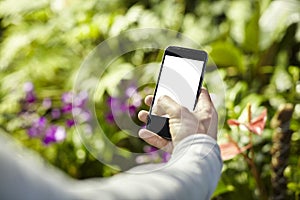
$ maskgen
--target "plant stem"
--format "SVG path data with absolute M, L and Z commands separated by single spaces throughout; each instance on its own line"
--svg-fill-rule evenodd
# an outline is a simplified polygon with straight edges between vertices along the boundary
M 261 198 L 261 199 L 265 200 L 269 199 L 268 198 L 265 188 L 261 179 L 260 174 L 255 164 L 255 163 L 251 157 L 250 159 L 247 155 L 248 160 L 247 162 L 255 179 L 257 185 Z
M 262 200 L 267 200 L 268 198 L 265 188 L 262 181 L 260 177 L 260 174 L 256 166 L 253 157 L 254 159 L 254 152 L 253 147 L 252 136 L 249 136 L 251 146 L 250 149 L 251 154 L 253 154 L 251 158 L 248 155 L 248 154 L 241 152 L 241 149 L 235 140 L 228 134 L 229 140 L 238 148 L 248 165 L 257 185 L 258 191 L 259 189 L 259 194 Z M 251 135 L 251 134 L 252 133 L 248 134 Z

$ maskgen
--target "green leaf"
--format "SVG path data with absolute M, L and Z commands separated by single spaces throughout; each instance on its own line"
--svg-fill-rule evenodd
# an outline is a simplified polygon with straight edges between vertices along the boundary
M 6 68 L 10 63 L 13 59 L 16 53 L 29 44 L 30 44 L 31 41 L 28 35 L 20 34 L 21 33 L 16 33 L 5 40 L 1 45 L 2 47 L 0 53 L 0 70 L 2 70 Z
M 251 18 L 252 9 L 251 8 L 251 1 L 238 0 L 236 1 L 231 1 L 228 9 L 226 9 L 225 13 L 231 23 L 230 22 L 231 27 L 230 32 L 231 36 L 234 40 L 240 44 L 243 43 L 245 35 L 244 33 L 245 29 L 245 25 L 247 21 Z
M 289 73 L 288 73 L 284 67 L 277 67 L 275 70 L 274 74 L 271 81 L 276 87 L 276 89 L 280 92 L 284 92 L 290 89 L 293 85 L 292 78 Z
M 288 189 L 294 192 L 300 192 L 300 184 L 298 184 L 294 182 L 290 182 L 289 184 L 288 182 L 288 186 L 287 184 Z
M 269 6 L 264 12 L 259 21 L 259 24 L 261 31 L 260 49 L 265 49 L 269 47 L 273 42 L 280 40 L 283 36 L 286 30 L 291 24 L 296 23 L 300 23 L 300 15 L 299 17 L 300 9 L 300 2 L 297 0 L 288 0 L 290 1 L 282 0 L 278 0 L 276 1 L 272 1 Z
M 110 138 L 111 142 L 113 142 L 115 144 L 122 140 L 126 138 L 128 138 L 129 134 L 124 131 L 121 131 L 114 133 L 112 137 Z
M 97 88 L 95 94 L 95 99 L 100 98 L 102 97 L 105 90 L 111 95 L 115 95 L 117 91 L 116 91 L 117 86 L 124 77 L 127 76 L 127 77 L 131 75 L 130 73 L 133 68 L 133 65 L 129 63 L 116 62 L 110 67 L 109 68 L 109 72 L 102 77 L 101 78 L 98 85 L 100 86 L 98 87 Z
M 245 35 L 243 44 L 243 48 L 248 51 L 255 52 L 257 52 L 259 48 L 259 27 L 258 20 L 259 22 L 260 13 L 259 9 L 256 9 L 251 17 L 250 21 L 246 24 L 245 31 Z
M 240 101 L 240 100 L 244 95 L 244 94 L 248 89 L 248 85 L 244 82 L 240 82 L 242 81 L 238 82 L 232 87 L 228 89 L 226 97 L 226 107 L 230 109 L 231 110 L 235 107 L 233 106 L 237 106 L 236 103 L 237 105 Z M 232 116 L 230 117 L 234 117 L 236 116 Z
M 211 45 L 212 51 L 211 49 L 210 55 L 217 66 L 218 67 L 226 67 L 233 66 L 238 68 L 240 72 L 244 73 L 246 70 L 244 65 L 243 56 L 242 52 L 236 47 L 232 44 L 228 42 L 216 42 L 218 43 L 214 43 Z
M 294 82 L 296 82 L 300 80 L 300 70 L 299 66 L 289 66 L 288 70 L 292 77 Z
M 26 0 L 18 0 L 17 4 L 15 1 L 7 0 L 6 0 L 1 2 L 0 3 L 0 16 L 15 15 L 19 13 L 22 13 L 38 9 L 48 4 L 48 0 L 40 0 L 36 1 Z
M 212 197 L 216 197 L 220 195 L 225 193 L 234 191 L 235 190 L 234 186 L 229 184 L 227 185 L 223 182 L 225 181 L 220 180 L 217 186 L 217 187 L 214 192 L 212 196 Z
M 254 93 L 251 93 L 245 97 L 243 97 L 242 101 L 239 105 L 242 107 L 246 107 L 246 105 L 250 102 L 253 109 L 256 109 L 265 99 L 266 98 L 262 95 Z

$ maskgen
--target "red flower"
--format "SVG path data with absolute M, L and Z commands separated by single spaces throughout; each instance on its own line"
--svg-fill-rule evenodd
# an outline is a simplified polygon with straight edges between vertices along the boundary
M 249 144 L 243 147 L 239 147 L 233 142 L 227 142 L 229 143 L 224 143 L 219 145 L 220 147 L 222 160 L 229 160 L 233 158 L 237 155 L 245 151 L 251 147 L 253 145 Z
M 239 126 L 241 124 L 238 120 L 232 119 L 230 119 L 227 121 L 228 125 L 235 126 Z
M 254 119 L 250 119 L 250 123 L 246 123 L 240 122 L 239 121 L 234 119 L 230 119 L 227 121 L 228 125 L 233 126 L 235 126 L 244 125 L 249 131 L 258 135 L 261 135 L 264 129 L 266 123 L 267 117 L 267 109 L 264 109 L 260 115 Z
M 264 129 L 266 123 L 267 117 L 267 109 L 264 109 L 262 113 L 256 118 L 252 120 L 251 120 L 250 124 L 246 125 L 246 126 L 249 130 L 250 131 L 258 135 L 261 135 Z

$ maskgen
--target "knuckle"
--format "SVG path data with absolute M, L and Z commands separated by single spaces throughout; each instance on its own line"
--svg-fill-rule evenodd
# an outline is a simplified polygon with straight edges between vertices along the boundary
M 184 107 L 180 107 L 182 112 L 186 113 L 191 112 L 187 109 L 189 108 Z
M 211 112 L 206 111 L 202 111 L 197 113 L 197 117 L 200 121 L 204 121 L 211 120 L 212 119 L 214 114 Z
M 179 106 L 173 106 L 171 112 L 175 115 L 173 116 L 177 117 L 181 115 L 181 107 Z
M 166 97 L 166 95 L 163 95 L 158 98 L 158 102 L 160 102 L 164 101 L 164 100 Z

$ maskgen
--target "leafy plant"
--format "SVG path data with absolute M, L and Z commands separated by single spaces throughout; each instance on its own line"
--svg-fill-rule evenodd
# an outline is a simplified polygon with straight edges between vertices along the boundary
M 224 162 L 222 177 L 215 193 L 214 199 L 253 199 L 261 198 L 263 184 L 267 196 L 271 196 L 271 153 L 274 131 L 262 108 L 267 108 L 268 119 L 272 118 L 282 105 L 292 104 L 294 111 L 290 121 L 291 138 L 290 143 L 290 152 L 284 174 L 288 183 L 287 198 L 296 200 L 299 196 L 300 110 L 300 67 L 299 49 L 300 43 L 299 2 L 295 0 L 231 1 L 227 0 L 201 1 L 172 0 L 128 1 L 116 0 L 112 1 L 82 0 L 72 1 L 60 0 L 50 1 L 46 0 L 38 1 L 21 0 L 17 3 L 11 0 L 2 0 L 0 6 L 0 127 L 28 147 L 38 151 L 45 159 L 78 179 L 99 176 L 109 176 L 118 172 L 102 164 L 85 149 L 72 125 L 71 113 L 63 113 L 64 106 L 71 108 L 62 98 L 62 94 L 70 94 L 76 74 L 83 59 L 99 43 L 124 31 L 135 28 L 165 28 L 184 34 L 200 45 L 209 53 L 210 59 L 207 67 L 208 71 L 213 70 L 216 65 L 226 87 L 226 112 L 220 111 L 220 116 L 224 115 L 225 120 L 234 119 L 220 129 L 219 140 L 221 146 L 228 150 L 231 159 Z M 116 124 L 111 114 L 112 109 L 108 106 L 113 104 L 120 112 L 120 117 L 125 116 L 123 111 L 130 112 L 132 120 L 141 125 L 135 116 L 139 109 L 148 109 L 139 99 L 153 92 L 153 83 L 144 88 L 135 88 L 134 84 L 143 79 L 143 82 L 155 82 L 155 67 L 133 75 L 129 78 L 124 78 L 122 74 L 144 64 L 161 61 L 162 52 L 146 49 L 139 49 L 122 56 L 113 65 L 113 70 L 106 72 L 101 79 L 101 88 L 97 88 L 94 101 L 97 120 L 103 124 L 103 130 L 109 139 L 122 148 L 143 152 L 144 143 L 125 134 Z M 46 131 L 52 125 L 63 127 L 65 131 L 65 138 L 56 143 L 57 139 L 51 139 L 45 146 Z M 34 137 L 27 134 L 41 128 L 46 130 Z M 256 120 L 247 114 L 251 113 L 264 113 Z M 24 94 L 23 85 L 28 82 L 32 83 L 34 90 L 27 87 Z M 99 71 L 103 69 L 104 60 L 97 60 Z M 61 113 L 60 118 L 53 119 L 57 108 Z M 260 175 L 260 184 L 253 170 L 254 166 Z M 32 118 L 24 117 L 20 120 L 22 113 L 36 116 Z M 151 150 L 149 156 L 160 162 L 161 158 L 153 156 Z M 125 92 L 132 89 L 137 90 L 129 95 Z M 111 158 L 111 152 L 105 152 L 107 158 Z M 95 132 L 93 138 L 101 142 Z M 57 128 L 48 133 L 57 133 Z M 251 103 L 251 111 L 246 106 Z M 260 133 L 264 130 L 260 136 L 252 133 Z M 81 125 L 88 125 L 88 120 Z M 233 157 L 236 153 L 243 155 Z M 152 159 L 143 158 L 145 162 Z M 122 84 L 129 82 L 134 85 Z

